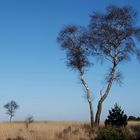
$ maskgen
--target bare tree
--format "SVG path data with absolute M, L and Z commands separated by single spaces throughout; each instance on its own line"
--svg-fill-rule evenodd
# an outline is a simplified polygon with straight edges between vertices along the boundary
M 7 113 L 10 117 L 10 123 L 12 119 L 15 115 L 15 111 L 19 108 L 19 105 L 14 101 L 10 101 L 10 102 L 4 105 L 4 108 L 8 109 L 7 110 L 6 115 Z
M 92 104 L 92 99 L 90 90 L 84 78 L 84 75 L 86 68 L 90 66 L 90 64 L 88 58 L 88 54 L 85 45 L 85 38 L 86 30 L 82 27 L 80 27 L 71 25 L 63 28 L 59 34 L 58 38 L 58 42 L 59 42 L 62 48 L 66 50 L 67 60 L 66 62 L 68 66 L 74 70 L 78 71 L 79 75 L 79 80 L 80 78 L 81 83 L 83 86 L 86 94 L 86 98 L 88 102 L 90 110 L 90 113 L 91 127 L 93 127 L 94 121 L 94 116 Z
M 136 47 L 136 42 L 137 38 L 139 41 L 140 37 L 140 28 L 135 26 L 136 14 L 135 10 L 131 7 L 125 7 L 119 8 L 115 6 L 108 6 L 106 10 L 108 11 L 104 14 L 100 13 L 93 13 L 89 26 L 90 32 L 89 45 L 90 43 L 90 49 L 93 55 L 95 56 L 95 55 L 108 61 L 111 63 L 111 67 L 107 77 L 106 87 L 105 91 L 102 91 L 102 94 L 100 99 L 98 103 L 96 116 L 95 119 L 95 123 L 98 125 L 100 121 L 100 117 L 102 109 L 102 104 L 107 97 L 114 81 L 121 82 L 121 74 L 118 67 L 120 63 L 130 60 L 131 56 L 135 55 L 139 58 L 140 54 L 140 50 Z
M 29 128 L 29 125 L 34 122 L 34 117 L 32 115 L 28 115 L 25 120 L 25 124 L 26 128 Z
M 62 48 L 66 50 L 67 58 L 67 63 L 70 67 L 79 72 L 81 82 L 85 89 L 86 97 L 89 104 L 90 110 L 91 123 L 91 127 L 93 127 L 94 121 L 94 115 L 93 110 L 91 93 L 89 88 L 84 78 L 85 69 L 90 66 L 91 56 L 95 58 L 101 58 L 102 62 L 107 61 L 111 64 L 110 69 L 106 78 L 105 86 L 106 87 L 100 90 L 100 100 L 98 101 L 97 110 L 95 117 L 95 125 L 99 125 L 103 102 L 105 101 L 109 93 L 114 82 L 118 82 L 120 84 L 122 81 L 122 75 L 119 69 L 119 65 L 123 62 L 127 62 L 134 54 L 138 58 L 140 58 L 140 51 L 137 47 L 136 40 L 140 41 L 140 28 L 135 26 L 136 14 L 135 10 L 131 7 L 125 7 L 119 8 L 115 6 L 109 6 L 105 9 L 107 10 L 106 14 L 94 12 L 91 17 L 90 23 L 87 29 L 83 29 L 82 27 L 72 26 L 68 26 L 62 29 L 59 35 L 58 40 Z

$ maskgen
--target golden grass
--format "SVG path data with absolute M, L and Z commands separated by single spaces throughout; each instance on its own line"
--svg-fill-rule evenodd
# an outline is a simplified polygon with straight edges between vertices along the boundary
M 128 126 L 133 126 L 140 125 L 140 121 L 128 121 Z
M 12 123 L 0 123 L 0 140 L 5 140 L 9 138 L 16 138 L 18 136 L 22 137 L 26 140 L 53 140 L 57 134 L 61 133 L 62 131 L 70 126 L 77 126 L 81 127 L 79 126 L 84 123 L 80 122 L 58 122 L 50 121 L 48 122 L 35 122 L 29 125 L 29 128 L 26 128 L 26 126 L 24 122 Z
M 60 136 L 58 135 L 65 133 L 65 129 L 66 131 L 68 127 L 74 128 L 73 131 L 75 134 L 76 135 L 71 135 L 69 140 L 79 140 L 79 134 L 81 138 L 85 136 L 85 132 L 83 132 L 82 127 L 85 123 L 86 122 L 69 122 L 65 121 L 61 122 L 57 121 L 50 121 L 48 122 L 35 122 L 29 125 L 29 128 L 26 128 L 26 126 L 24 122 L 16 122 L 8 123 L 6 122 L 0 123 L 0 140 L 6 140 L 9 138 L 15 138 L 19 136 L 25 139 L 26 140 L 57 140 L 56 137 L 56 136 Z M 131 122 L 128 122 L 128 126 L 131 126 L 140 125 L 140 122 L 133 121 L 129 121 Z M 101 123 L 101 126 L 103 126 L 103 123 Z M 75 132 L 78 130 L 78 133 Z M 61 140 L 63 140 L 62 137 Z

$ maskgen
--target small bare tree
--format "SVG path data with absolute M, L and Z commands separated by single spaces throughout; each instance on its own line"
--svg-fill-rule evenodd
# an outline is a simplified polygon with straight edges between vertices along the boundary
M 140 37 L 140 27 L 136 27 L 135 24 L 136 14 L 135 10 L 131 7 L 125 7 L 119 8 L 115 6 L 110 6 L 106 8 L 107 12 L 105 14 L 99 13 L 94 13 L 91 17 L 90 26 L 89 24 L 90 34 L 90 40 L 89 38 L 90 49 L 93 55 L 95 56 L 95 55 L 108 61 L 111 63 L 111 67 L 107 77 L 106 87 L 105 91 L 102 91 L 102 94 L 100 99 L 98 103 L 96 117 L 94 122 L 98 125 L 100 121 L 100 117 L 102 109 L 102 103 L 104 102 L 108 95 L 112 86 L 113 82 L 116 81 L 120 83 L 122 79 L 120 78 L 122 77 L 120 71 L 118 70 L 119 68 L 119 64 L 126 62 L 130 59 L 132 55 L 136 55 L 139 59 L 140 54 L 140 50 L 136 47 L 136 42 L 137 38 L 139 41 Z
M 26 128 L 29 128 L 29 125 L 34 122 L 34 117 L 32 115 L 28 115 L 25 120 L 25 124 Z
M 4 109 L 5 107 L 7 111 L 6 114 L 8 114 L 10 117 L 10 123 L 12 119 L 15 115 L 15 111 L 19 108 L 19 105 L 14 101 L 10 101 L 10 102 L 4 105 Z
M 86 33 L 85 29 L 82 27 L 74 26 L 70 25 L 63 28 L 59 34 L 58 41 L 60 44 L 62 48 L 66 50 L 67 60 L 66 62 L 68 66 L 74 70 L 78 71 L 79 75 L 79 78 L 85 90 L 86 99 L 87 99 L 89 105 L 90 111 L 91 128 L 92 126 L 93 128 L 94 120 L 94 116 L 92 104 L 92 99 L 90 90 L 84 78 L 84 75 L 86 68 L 90 66 L 90 63 L 89 63 L 87 51 L 85 45 L 85 37 L 84 37 Z

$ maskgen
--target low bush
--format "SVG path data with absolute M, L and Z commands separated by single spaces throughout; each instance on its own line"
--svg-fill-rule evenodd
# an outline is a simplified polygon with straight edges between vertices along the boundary
M 130 116 L 128 117 L 128 121 L 140 121 L 140 117 Z
M 105 127 L 107 128 L 103 128 L 99 130 L 99 134 L 97 138 L 97 140 L 130 140 L 130 138 L 129 133 L 127 129 L 114 128 L 110 127 Z

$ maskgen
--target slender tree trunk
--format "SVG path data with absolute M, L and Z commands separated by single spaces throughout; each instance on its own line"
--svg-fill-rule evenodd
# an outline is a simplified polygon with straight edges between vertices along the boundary
M 93 109 L 92 102 L 87 102 L 89 103 L 90 111 L 90 118 L 91 128 L 95 127 L 94 126 L 94 114 Z
M 112 86 L 115 75 L 116 69 L 116 64 L 113 64 L 112 71 L 111 69 L 111 74 L 107 87 L 105 92 L 103 96 L 102 95 L 98 103 L 96 115 L 95 120 L 95 124 L 98 126 L 100 122 L 100 118 L 102 109 L 102 104 L 107 97 L 109 93 Z
M 86 94 L 86 98 L 88 102 L 90 111 L 90 118 L 91 128 L 95 127 L 94 126 L 94 114 L 93 110 L 92 99 L 89 87 L 88 86 L 83 77 L 83 75 L 81 72 L 80 79 L 81 81 L 83 86 L 84 86 Z
M 12 120 L 12 116 L 10 116 L 10 124 Z

